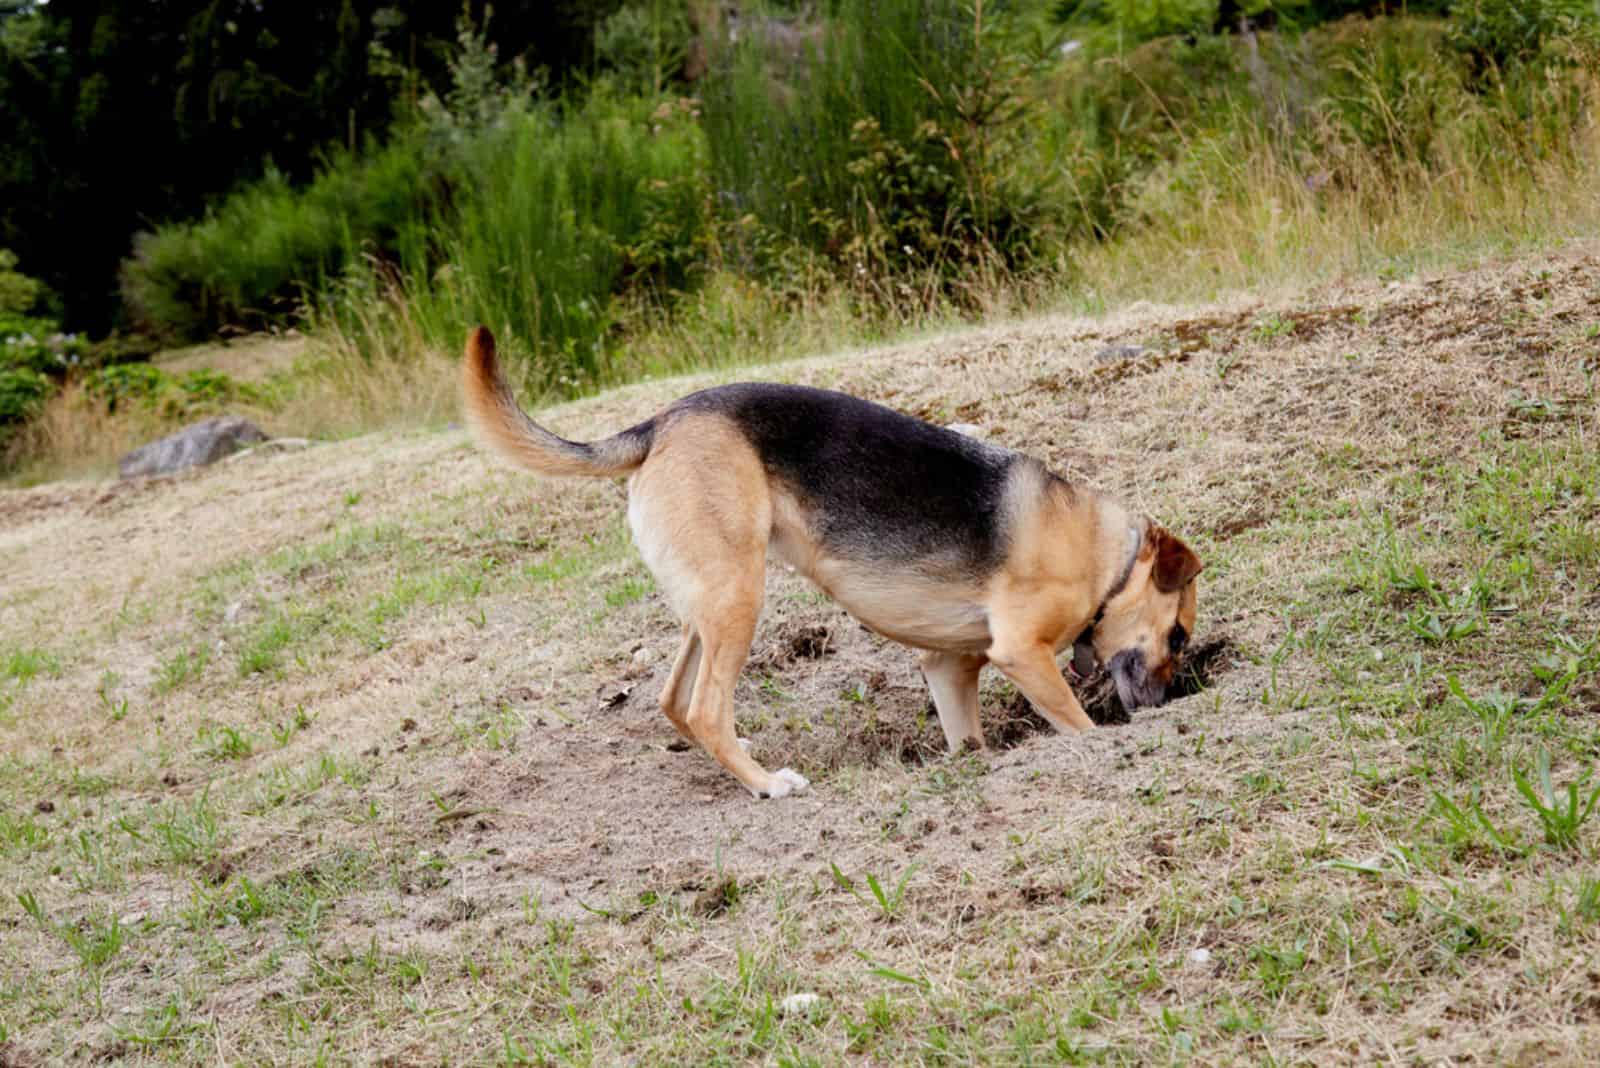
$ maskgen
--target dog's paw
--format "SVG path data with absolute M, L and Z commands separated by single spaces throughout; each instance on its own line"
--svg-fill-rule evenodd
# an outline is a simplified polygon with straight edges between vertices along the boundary
M 776 799 L 804 792 L 809 788 L 809 781 L 791 768 L 781 768 L 772 775 L 772 783 L 763 796 L 770 799 Z
M 739 737 L 736 740 L 738 744 L 746 754 L 750 753 L 753 743 L 751 739 Z

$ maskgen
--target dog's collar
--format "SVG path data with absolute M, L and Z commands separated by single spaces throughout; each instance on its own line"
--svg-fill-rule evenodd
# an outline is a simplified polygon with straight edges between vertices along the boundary
M 1125 588 L 1143 544 L 1145 532 L 1141 525 L 1130 525 L 1127 531 L 1128 549 L 1124 564 L 1118 576 L 1101 600 L 1091 623 L 1077 640 L 1092 639 L 1094 632 L 1103 619 L 1107 603 Z

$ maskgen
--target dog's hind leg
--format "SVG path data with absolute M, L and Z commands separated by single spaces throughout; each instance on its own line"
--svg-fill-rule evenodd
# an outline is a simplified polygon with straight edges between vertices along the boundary
M 637 544 L 663 592 L 686 625 L 682 648 L 661 698 L 661 708 L 677 729 L 696 741 L 758 797 L 781 797 L 806 787 L 806 780 L 789 769 L 770 774 L 750 757 L 735 733 L 733 698 L 735 683 L 746 659 L 764 598 L 765 561 L 772 524 L 772 505 L 762 463 L 745 438 L 718 417 L 690 416 L 675 418 L 658 433 L 650 456 L 630 481 L 629 519 Z
M 735 732 L 733 693 L 737 678 L 747 656 L 760 604 L 760 589 L 757 585 L 754 598 L 742 597 L 732 603 L 724 600 L 700 617 L 697 626 L 704 648 L 688 715 L 688 726 L 703 747 L 758 798 L 780 798 L 805 789 L 809 785 L 806 779 L 787 767 L 772 774 L 751 758 Z
M 686 624 L 683 628 L 683 639 L 679 652 L 660 696 L 660 708 L 666 717 L 684 738 L 690 741 L 697 741 L 688 725 L 687 716 L 695 680 L 698 673 L 701 658 L 702 644 L 693 626 Z
M 921 656 L 921 669 L 930 691 L 951 753 L 969 746 L 982 749 L 984 744 L 979 715 L 979 673 L 988 660 L 985 656 L 946 652 L 926 651 Z

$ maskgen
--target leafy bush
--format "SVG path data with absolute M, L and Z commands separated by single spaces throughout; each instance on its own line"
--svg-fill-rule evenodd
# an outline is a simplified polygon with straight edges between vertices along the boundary
M 1593 33 L 1600 20 L 1600 5 L 1593 0 L 1461 0 L 1452 7 L 1450 37 L 1453 42 L 1469 56 L 1477 70 L 1500 69 L 1541 57 L 1550 42 L 1558 37 Z
M 955 279 L 974 265 L 1024 266 L 1050 239 L 1052 219 L 1042 208 L 1052 190 L 1048 171 L 1028 168 L 1022 132 L 1032 112 L 1026 82 L 1047 53 L 1000 17 L 981 24 L 965 6 L 943 0 L 883 0 L 873 5 L 839 5 L 834 18 L 814 26 L 743 35 L 737 43 L 724 43 L 705 94 L 706 129 L 713 186 L 726 216 L 754 221 L 835 258 L 849 272 L 934 271 Z
M 430 242 L 410 245 L 392 270 L 352 269 L 318 308 L 318 319 L 335 326 L 369 356 L 382 347 L 384 334 L 401 327 L 393 317 L 402 315 L 423 343 L 454 351 L 470 325 L 487 322 L 504 331 L 510 350 L 532 358 L 531 370 L 541 385 L 569 388 L 594 382 L 604 362 L 604 343 L 615 322 L 612 295 L 629 286 L 683 285 L 696 248 L 703 209 L 697 174 L 702 144 L 689 107 L 652 108 L 647 101 L 618 98 L 599 88 L 579 109 L 564 109 L 538 102 L 516 107 L 461 146 L 451 179 L 462 195 L 434 207 L 429 217 Z M 374 318 L 373 306 L 385 304 L 390 309 Z
M 7 437 L 11 428 L 29 419 L 55 390 L 52 380 L 37 371 L 25 368 L 0 369 L 0 441 Z
M 653 0 L 648 4 L 621 7 L 598 25 L 595 35 L 596 58 L 602 69 L 626 92 L 659 93 L 682 67 L 691 33 L 686 4 Z
M 1160 37 L 1202 33 L 1210 28 L 1219 13 L 1217 0 L 1059 0 L 1054 14 L 1060 22 L 1071 26 L 1076 33 L 1103 38 L 1105 42 L 1130 46 Z
M 45 290 L 43 283 L 17 272 L 18 257 L 8 249 L 0 249 L 0 322 L 8 315 L 21 315 L 33 308 L 44 294 Z M 0 333 L 4 333 L 4 327 L 0 325 Z
M 89 349 L 88 341 L 76 335 L 60 333 L 56 323 L 51 320 L 0 314 L 0 368 L 27 369 L 44 374 L 59 376 L 78 363 Z
M 85 393 L 113 413 L 137 405 L 171 419 L 187 418 L 197 414 L 215 411 L 236 400 L 263 402 L 270 399 L 261 387 L 239 382 L 224 373 L 205 368 L 174 375 L 148 363 L 123 363 L 100 368 L 84 378 Z
M 84 381 L 85 389 L 88 394 L 103 403 L 109 412 L 115 412 L 119 406 L 134 403 L 151 404 L 172 386 L 172 376 L 151 364 L 145 363 L 127 363 L 105 367 L 91 373 Z
M 239 398 L 257 399 L 258 391 L 244 383 L 239 383 L 227 374 L 213 370 L 203 368 L 191 371 L 177 377 L 175 381 L 178 391 L 176 399 L 183 415 L 203 410 L 214 411 Z
M 445 196 L 426 144 L 418 137 L 405 137 L 360 156 L 339 150 L 309 185 L 297 190 L 277 171 L 222 201 L 206 218 L 197 222 L 164 226 L 135 238 L 134 253 L 121 269 L 121 290 L 128 312 L 142 328 L 169 339 L 200 340 L 226 325 L 257 327 L 291 318 L 309 294 L 369 254 L 392 259 L 428 240 L 422 219 L 430 199 Z
M 8 251 L 0 248 L 0 446 L 7 443 L 20 425 L 33 417 L 57 388 L 57 379 L 80 360 L 87 347 L 85 340 L 61 332 L 53 319 L 25 314 L 39 305 L 48 293 L 42 284 L 16 271 L 17 258 Z

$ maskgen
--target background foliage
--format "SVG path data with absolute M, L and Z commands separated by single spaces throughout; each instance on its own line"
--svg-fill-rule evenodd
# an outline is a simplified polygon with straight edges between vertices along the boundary
M 2 421 L 21 422 L 72 375 L 146 356 L 154 346 L 298 325 L 360 362 L 455 349 L 466 327 L 485 321 L 503 332 L 534 390 L 567 392 L 774 343 L 797 317 L 889 326 L 986 313 L 1038 294 L 1082 291 L 1082 264 L 1105 248 L 1142 243 L 1165 262 L 1198 245 L 1234 243 L 1245 275 L 1328 237 L 1361 242 L 1372 223 L 1400 235 L 1468 230 L 1596 164 L 1596 0 L 1439 0 L 1402 4 L 1320 0 L 1009 0 L 878 0 L 795 5 L 674 0 L 439 5 L 346 0 L 309 9 L 226 0 L 0 2 L 0 312 L 6 319 Z M 123 331 L 93 349 L 81 337 Z

